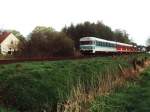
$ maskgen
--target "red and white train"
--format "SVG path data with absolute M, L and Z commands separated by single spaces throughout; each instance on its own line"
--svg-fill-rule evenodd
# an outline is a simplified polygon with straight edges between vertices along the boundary
M 94 37 L 83 37 L 81 38 L 80 39 L 80 52 L 83 53 L 90 53 L 94 54 L 98 52 L 103 53 L 130 53 L 137 52 L 141 52 L 141 49 L 140 49 L 136 46 L 129 44 L 123 43 L 112 41 L 110 41 Z M 144 52 L 144 49 L 143 50 Z

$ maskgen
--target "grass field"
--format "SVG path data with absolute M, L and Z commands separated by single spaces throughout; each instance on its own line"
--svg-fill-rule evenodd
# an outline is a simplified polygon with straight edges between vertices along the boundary
M 10 108 L 14 108 L 17 110 L 24 111 L 39 112 L 44 110 L 51 111 L 56 111 L 57 102 L 58 103 L 63 102 L 70 97 L 71 91 L 73 88 L 79 86 L 77 85 L 82 85 L 83 88 L 87 90 L 98 84 L 100 80 L 100 78 L 102 78 L 106 75 L 114 75 L 114 76 L 120 72 L 119 65 L 123 68 L 128 68 L 133 66 L 130 62 L 132 58 L 132 56 L 129 57 L 131 58 L 123 57 L 119 57 L 115 58 L 110 57 L 104 58 L 106 57 L 88 59 L 80 60 L 71 60 L 57 61 L 35 62 L 31 62 L 19 63 L 4 65 L 0 65 L 0 95 L 1 97 L 0 104 L 5 107 Z
M 126 86 L 122 88 L 118 89 L 117 89 L 112 93 L 109 95 L 101 96 L 97 97 L 95 101 L 92 104 L 91 108 L 91 112 L 150 112 L 150 68 L 143 73 L 142 73 L 140 77 L 134 81 L 130 82 L 127 82 Z

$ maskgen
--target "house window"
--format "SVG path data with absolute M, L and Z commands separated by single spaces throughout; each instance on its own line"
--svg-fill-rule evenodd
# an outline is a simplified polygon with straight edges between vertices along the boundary
M 8 53 L 8 54 L 12 54 L 11 49 L 10 47 Z
M 13 44 L 13 41 L 11 41 L 11 44 Z

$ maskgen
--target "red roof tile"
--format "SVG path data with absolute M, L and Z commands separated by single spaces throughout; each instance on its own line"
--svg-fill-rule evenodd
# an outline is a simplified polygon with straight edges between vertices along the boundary
M 3 32 L 1 33 L 0 34 L 0 42 L 1 44 L 3 40 L 10 35 L 10 32 Z

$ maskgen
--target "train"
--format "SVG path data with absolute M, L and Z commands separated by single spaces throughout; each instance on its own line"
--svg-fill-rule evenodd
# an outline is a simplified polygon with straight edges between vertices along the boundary
M 111 41 L 95 37 L 83 37 L 81 38 L 80 39 L 80 52 L 83 54 L 89 54 L 104 53 L 122 53 L 120 54 L 127 53 L 132 53 L 145 52 L 145 49 L 131 44 L 121 43 L 122 42 Z

